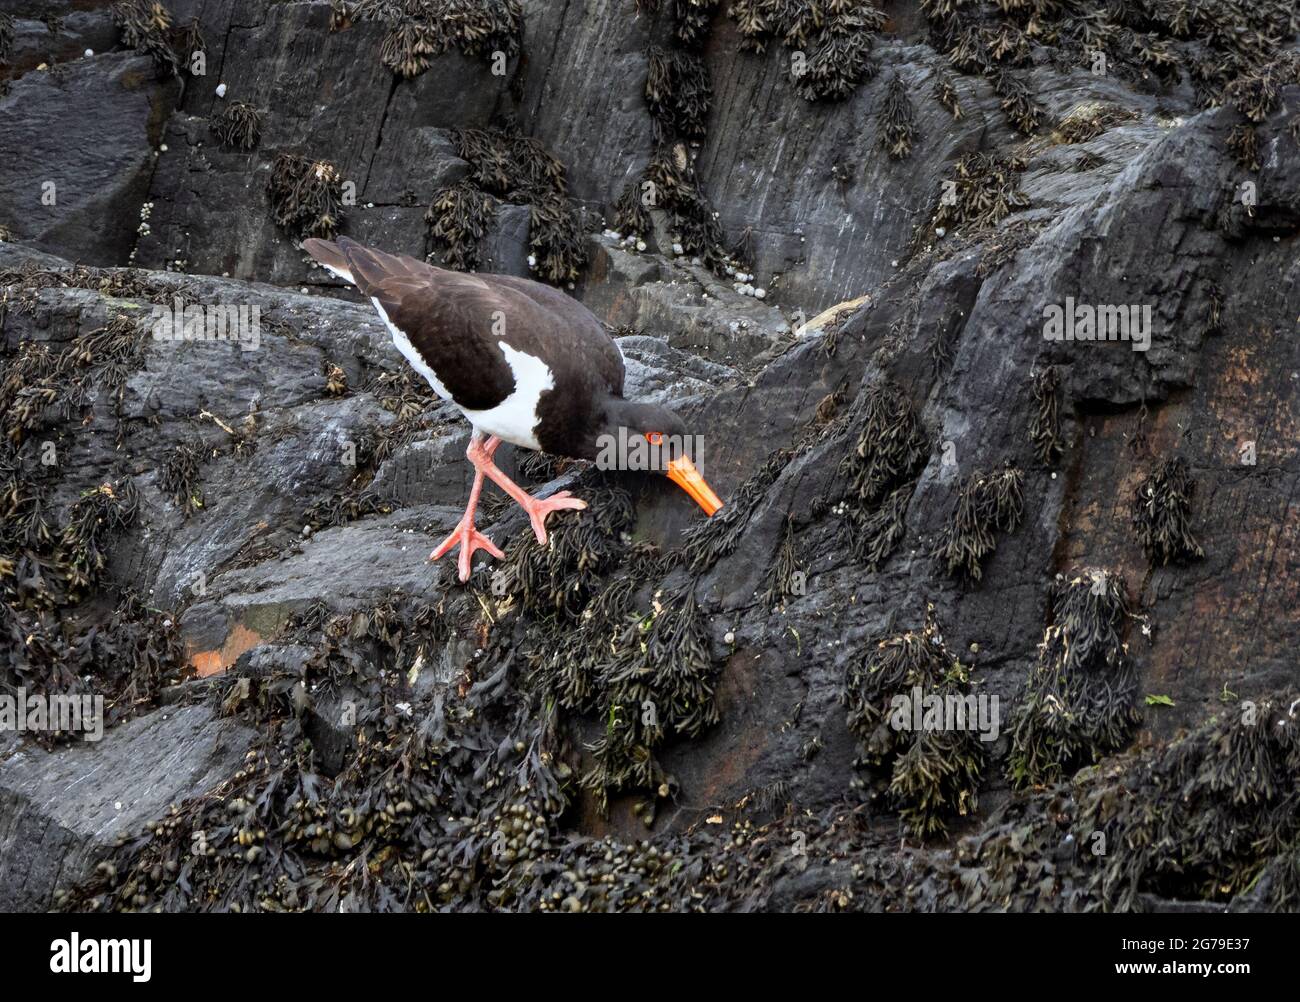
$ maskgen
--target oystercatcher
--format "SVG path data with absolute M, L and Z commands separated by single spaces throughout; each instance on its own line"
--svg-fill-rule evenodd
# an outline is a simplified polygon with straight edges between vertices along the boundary
M 547 285 L 511 276 L 452 272 L 409 257 L 387 254 L 341 236 L 335 243 L 312 237 L 301 246 L 329 271 L 355 286 L 375 306 L 399 351 L 441 398 L 453 402 L 473 426 L 467 456 L 476 471 L 465 514 L 454 531 L 429 556 L 434 561 L 459 544 L 458 572 L 461 582 L 468 580 L 472 554 L 479 548 L 500 559 L 504 553 L 475 527 L 475 512 L 485 476 L 494 481 L 528 513 L 538 543 L 546 545 L 545 519 L 551 511 L 586 508 L 586 503 L 563 490 L 545 498 L 530 496 L 494 464 L 493 455 L 502 441 L 528 449 L 585 460 L 612 455 L 610 445 L 632 442 L 641 447 L 641 468 L 663 471 L 711 516 L 723 505 L 691 461 L 685 427 L 679 416 L 665 407 L 623 398 L 624 368 L 622 355 L 600 321 L 580 303 Z

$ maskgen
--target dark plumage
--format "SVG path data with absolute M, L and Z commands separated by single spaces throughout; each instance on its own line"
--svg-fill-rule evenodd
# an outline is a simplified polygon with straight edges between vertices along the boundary
M 623 357 L 601 322 L 579 302 L 548 286 L 511 276 L 468 274 L 442 269 L 421 261 L 368 248 L 344 237 L 335 242 L 309 238 L 302 246 L 328 270 L 351 283 L 372 302 L 390 330 L 396 347 L 441 397 L 455 404 L 475 428 L 467 455 L 478 473 L 464 521 L 434 556 L 462 541 L 461 579 L 468 579 L 470 552 L 479 545 L 500 556 L 500 551 L 473 528 L 474 509 L 485 474 L 528 510 L 539 542 L 545 543 L 544 519 L 551 510 L 586 507 L 565 491 L 546 499 L 531 498 L 493 465 L 491 457 L 500 441 L 552 454 L 590 460 L 609 455 L 609 443 L 644 436 L 653 468 L 665 472 L 711 514 L 721 505 L 682 450 L 686 429 L 680 418 L 666 407 L 629 401 L 623 398 Z

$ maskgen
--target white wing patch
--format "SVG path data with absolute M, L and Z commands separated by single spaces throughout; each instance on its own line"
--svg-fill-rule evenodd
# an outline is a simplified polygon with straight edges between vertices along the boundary
M 353 277 L 350 272 L 332 266 L 327 264 L 321 263 L 321 265 L 325 270 L 351 284 L 355 284 Z
M 484 410 L 472 410 L 456 405 L 476 429 L 490 435 L 495 435 L 512 444 L 538 451 L 542 448 L 534 433 L 539 419 L 537 410 L 541 395 L 554 387 L 554 375 L 542 360 L 502 342 L 497 342 L 514 377 L 515 390 L 497 406 Z M 413 345 L 408 336 L 392 323 L 377 298 L 372 297 L 371 301 L 390 333 L 394 344 L 414 369 L 423 376 L 440 398 L 454 402 L 451 395 Z
M 534 434 L 539 418 L 537 409 L 542 393 L 554 388 L 554 379 L 551 371 L 541 359 L 514 348 L 504 342 L 497 342 L 514 376 L 515 389 L 502 403 L 491 409 L 477 411 L 461 408 L 473 425 L 479 430 L 521 447 L 541 451 L 541 446 Z

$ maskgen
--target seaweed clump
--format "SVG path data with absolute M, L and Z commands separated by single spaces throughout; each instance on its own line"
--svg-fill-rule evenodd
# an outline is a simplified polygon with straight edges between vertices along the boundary
M 16 34 L 15 20 L 11 14 L 0 12 L 0 66 L 4 65 L 10 57 Z
M 905 513 L 919 475 L 929 456 L 930 444 L 912 402 L 900 385 L 888 379 L 865 386 L 845 416 L 846 427 L 857 430 L 851 450 L 838 465 L 839 476 L 847 482 L 847 493 L 839 512 L 844 516 L 843 526 L 853 555 L 871 570 L 878 569 L 901 541 L 905 530 Z
M 123 409 L 126 380 L 141 354 L 145 339 L 141 326 L 130 316 L 119 314 L 109 318 L 106 323 L 78 336 L 57 353 L 41 342 L 25 341 L 19 345 L 16 359 L 8 366 L 0 385 L 0 411 L 3 415 L 2 429 L 9 442 L 20 443 L 28 433 L 55 418 L 68 419 L 93 403 L 92 389 L 98 390 L 108 402 L 116 419 L 116 439 L 119 446 L 123 442 L 126 431 Z
M 1296 33 L 1294 5 L 1286 0 L 1218 0 L 1214 2 L 1064 3 L 1059 0 L 923 0 L 922 9 L 930 24 L 930 42 L 960 72 L 987 76 L 1002 99 L 1005 113 L 1022 133 L 1036 129 L 1040 112 L 1026 82 L 1012 75 L 1012 68 L 1030 65 L 1032 48 L 1045 48 L 1059 69 L 1077 66 L 1132 79 L 1154 76 L 1167 84 L 1187 74 L 1203 108 L 1221 104 L 1234 81 L 1259 74 Z M 1268 83 L 1252 81 L 1241 87 L 1267 97 Z
M 1164 898 L 1224 901 L 1251 889 L 1268 869 L 1276 873 L 1293 856 L 1300 833 L 1300 725 L 1291 696 L 1247 701 L 1236 710 L 1215 717 L 1160 752 L 1153 760 L 1127 762 L 1120 775 L 1110 770 L 1080 790 L 1081 831 L 1101 833 L 1114 849 L 1102 856 L 1092 882 L 1104 907 L 1110 910 L 1140 909 L 1143 895 L 1154 894 Z M 1292 911 L 1299 903 L 1285 883 L 1274 886 L 1275 904 Z
M 1184 562 L 1204 558 L 1204 552 L 1193 536 L 1190 525 L 1191 505 L 1197 485 L 1189 473 L 1186 462 L 1179 456 L 1161 463 L 1137 488 L 1132 502 L 1132 521 L 1148 558 L 1153 565 L 1164 566 L 1171 562 Z
M 702 190 L 693 161 L 684 142 L 676 142 L 670 145 L 661 145 L 651 158 L 644 172 L 642 187 L 654 192 L 656 205 L 668 213 L 670 227 L 686 254 L 699 256 L 706 266 L 720 275 L 728 266 L 728 256 L 723 247 L 724 235 L 711 202 Z
M 139 52 L 150 56 L 159 74 L 165 77 L 176 76 L 179 70 L 179 61 L 170 39 L 173 23 L 171 12 L 158 0 L 119 0 L 112 6 L 112 15 L 121 33 L 123 43 Z
M 1058 369 L 1054 366 L 1047 366 L 1032 375 L 1032 394 L 1034 401 L 1034 409 L 1030 415 L 1029 432 L 1039 461 L 1048 466 L 1053 465 L 1064 452 L 1064 443 L 1061 432 L 1060 397 L 1060 378 Z
M 769 611 L 784 605 L 787 600 L 801 595 L 803 591 L 800 583 L 805 572 L 800 563 L 796 547 L 793 516 L 787 516 L 782 541 L 780 545 L 768 579 L 768 586 L 762 597 L 765 605 Z
M 1001 108 L 1013 125 L 1024 135 L 1031 135 L 1037 130 L 1042 112 L 1023 79 L 1004 68 L 999 70 L 993 77 L 993 87 L 1001 99 Z
M 706 134 L 705 120 L 712 100 L 712 89 L 708 71 L 702 57 L 692 53 L 652 46 L 646 51 L 647 73 L 644 91 L 645 101 L 651 115 L 660 126 L 685 138 L 702 139 Z
M 936 77 L 933 93 L 935 97 L 939 102 L 952 116 L 954 120 L 960 120 L 963 116 L 960 100 L 960 96 L 952 79 L 947 74 L 941 74 Z
M 194 439 L 180 443 L 172 449 L 162 468 L 159 484 L 162 491 L 169 496 L 185 518 L 189 518 L 192 513 L 204 507 L 203 494 L 197 483 L 199 472 L 202 464 L 209 454 L 209 450 L 201 440 Z
M 934 217 L 934 227 L 971 227 L 977 230 L 990 228 L 1012 213 L 1029 207 L 1029 199 L 1017 188 L 1017 178 L 1026 166 L 1021 159 L 985 153 L 964 154 L 956 164 L 954 177 L 947 182 Z
M 467 180 L 440 189 L 435 195 L 424 216 L 432 243 L 445 251 L 444 263 L 455 270 L 470 271 L 478 268 L 480 261 L 480 244 L 495 219 L 497 203 L 491 196 Z
M 1141 719 L 1136 707 L 1137 679 L 1122 638 L 1128 610 L 1122 577 L 1097 569 L 1089 569 L 1053 586 L 1053 623 L 1046 629 L 1039 649 L 1037 666 L 1030 677 L 1026 695 L 1013 718 L 1009 777 L 1017 786 L 1050 783 L 1125 746 Z
M 872 56 L 873 36 L 886 22 L 886 15 L 871 0 L 834 0 L 830 3 L 820 3 L 815 0 L 737 0 L 729 6 L 729 14 L 736 22 L 742 38 L 742 48 L 762 53 L 770 40 L 779 40 L 790 53 L 790 75 L 801 97 L 811 102 L 820 100 L 839 101 L 848 98 L 860 84 L 875 77 L 879 69 Z
M 309 237 L 333 238 L 342 220 L 342 181 L 337 166 L 325 161 L 316 161 L 294 153 L 280 152 L 274 161 L 267 189 L 276 225 L 302 239 Z
M 674 241 L 685 255 L 696 256 L 710 269 L 721 276 L 729 265 L 718 215 L 698 181 L 690 147 L 695 147 L 707 134 L 706 118 L 712 101 L 712 87 L 706 63 L 697 52 L 650 44 L 645 51 L 647 70 L 643 94 L 653 124 L 654 148 L 639 178 L 625 187 L 615 207 L 617 225 L 638 238 L 649 234 L 654 224 L 650 209 L 664 210 Z M 711 20 L 707 16 L 691 31 L 690 49 L 699 49 Z
M 977 808 L 977 793 L 985 762 L 985 752 L 976 729 L 976 704 L 966 668 L 947 650 L 932 609 L 928 607 L 924 628 L 877 640 L 847 671 L 841 700 L 848 709 L 847 725 L 859 742 L 861 756 L 856 764 L 888 773 L 887 792 L 914 833 L 921 837 L 943 834 L 952 815 L 967 816 Z
M 794 458 L 797 449 L 777 449 L 768 456 L 763 465 L 753 474 L 728 498 L 727 503 L 715 516 L 695 522 L 683 534 L 682 560 L 693 576 L 699 575 L 713 566 L 718 560 L 734 551 L 747 525 L 769 489 Z
M 261 134 L 261 114 L 255 107 L 243 102 L 232 102 L 227 105 L 222 114 L 210 127 L 212 132 L 223 145 L 245 152 L 253 150 L 258 144 Z
M 1236 78 L 1224 88 L 1223 97 L 1241 116 L 1242 121 L 1235 123 L 1226 140 L 1227 149 L 1246 170 L 1259 171 L 1259 141 L 1257 127 L 1263 123 L 1279 104 L 1281 87 L 1293 83 L 1300 84 L 1300 54 L 1285 51 L 1275 59 Z
M 970 581 L 979 581 L 982 576 L 982 561 L 996 550 L 995 531 L 1011 532 L 1019 524 L 1023 509 L 1023 472 L 1009 463 L 1002 471 L 988 475 L 978 472 L 964 479 L 959 492 L 958 502 L 936 553 L 950 576 L 960 576 Z
M 381 63 L 397 76 L 410 79 L 429 69 L 431 58 L 454 48 L 469 56 L 492 56 L 500 52 L 509 61 L 520 52 L 524 23 L 520 0 L 362 0 L 332 0 L 332 25 L 345 26 L 352 21 L 378 21 L 391 29 L 381 45 Z
M 884 101 L 878 113 L 882 146 L 891 158 L 896 160 L 910 157 L 914 135 L 914 113 L 906 87 L 896 73 L 890 80 Z
M 625 547 L 620 535 L 633 523 L 633 506 L 630 494 L 620 486 L 596 485 L 587 509 L 557 518 L 555 532 L 548 531 L 550 541 L 546 547 L 537 546 L 530 533 L 521 534 L 506 551 L 506 557 L 494 573 L 494 592 L 509 596 L 534 617 L 554 621 L 557 617 L 571 622 L 580 614 L 596 585 L 599 575 L 616 565 Z
M 590 747 L 593 763 L 581 781 L 604 811 L 609 793 L 639 788 L 650 792 L 650 797 L 638 804 L 637 813 L 647 826 L 653 821 L 655 800 L 672 796 L 678 785 L 657 760 L 655 750 L 672 735 L 695 737 L 720 719 L 714 698 L 716 673 L 709 650 L 707 622 L 689 587 L 680 591 L 654 594 L 648 614 L 627 616 L 608 641 L 609 659 L 594 680 L 597 718 L 603 723 L 602 732 Z
M 549 283 L 575 282 L 587 258 L 578 215 L 568 197 L 564 165 L 534 138 L 498 129 L 464 129 L 453 133 L 458 155 L 470 165 L 469 178 L 437 191 L 425 215 L 432 245 L 445 253 L 445 263 L 456 269 L 471 270 L 480 266 L 480 244 L 495 218 L 498 198 L 512 204 L 526 205 L 530 208 L 530 267 Z
M 1054 135 L 1066 144 L 1080 144 L 1089 142 L 1116 126 L 1132 120 L 1138 117 L 1135 112 L 1112 104 L 1087 103 L 1074 109 L 1058 123 Z

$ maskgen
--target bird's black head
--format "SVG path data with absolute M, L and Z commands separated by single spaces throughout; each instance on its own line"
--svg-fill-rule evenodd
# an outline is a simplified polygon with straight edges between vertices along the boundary
M 694 463 L 702 457 L 702 436 L 690 434 L 684 421 L 671 409 L 655 404 L 611 398 L 606 405 L 595 444 L 595 460 L 598 468 L 663 473 L 680 486 L 711 516 L 723 505 L 703 479 Z

